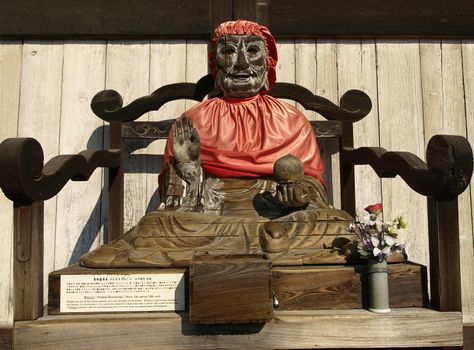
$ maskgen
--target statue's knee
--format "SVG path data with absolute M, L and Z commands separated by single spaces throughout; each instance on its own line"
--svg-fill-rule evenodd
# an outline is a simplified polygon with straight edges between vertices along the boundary
M 261 232 L 260 233 L 260 244 L 263 251 L 267 253 L 283 253 L 289 250 L 289 238 L 283 224 L 274 222 L 265 223 Z

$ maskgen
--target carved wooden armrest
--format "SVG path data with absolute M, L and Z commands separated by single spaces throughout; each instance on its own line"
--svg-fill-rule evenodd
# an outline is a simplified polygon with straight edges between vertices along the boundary
M 457 196 L 465 190 L 470 182 L 473 170 L 473 153 L 469 143 L 463 136 L 441 135 L 435 135 L 429 141 L 426 152 L 426 163 L 412 153 L 404 152 L 389 152 L 382 148 L 370 147 L 363 147 L 355 149 L 349 148 L 343 148 L 341 156 L 344 163 L 352 165 L 370 165 L 380 177 L 386 178 L 400 175 L 411 188 L 422 195 L 443 198 L 452 198 Z
M 43 150 L 39 142 L 32 138 L 9 138 L 0 143 L 0 164 L 2 168 L 0 175 L 0 186 L 7 197 L 13 201 L 43 201 L 53 197 L 60 191 L 69 180 L 78 181 L 87 181 L 95 169 L 99 167 L 116 167 L 120 166 L 121 150 L 116 149 L 108 150 L 87 150 L 75 155 L 60 155 L 53 158 L 43 165 L 44 157 Z

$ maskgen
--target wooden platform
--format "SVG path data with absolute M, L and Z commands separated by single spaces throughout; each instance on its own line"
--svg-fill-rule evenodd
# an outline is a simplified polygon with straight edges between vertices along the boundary
M 246 348 L 267 349 L 352 348 L 390 348 L 403 347 L 407 348 L 426 347 L 461 346 L 463 339 L 462 317 L 460 312 L 443 313 L 421 308 L 392 309 L 390 314 L 376 314 L 363 310 L 278 311 L 276 311 L 272 321 L 265 324 L 235 325 L 193 325 L 188 322 L 187 314 L 165 313 L 78 315 L 67 315 L 47 316 L 35 321 L 16 322 L 14 333 L 15 349 L 72 349 L 76 350 L 113 349 L 222 349 Z
M 279 302 L 279 310 L 307 310 L 368 308 L 367 283 L 364 272 L 365 266 L 358 266 L 330 265 L 326 266 L 272 267 L 272 287 Z M 389 284 L 390 304 L 392 308 L 413 307 L 422 307 L 427 305 L 428 299 L 426 277 L 426 267 L 411 263 L 397 263 L 389 265 Z M 60 276 L 67 274 L 125 274 L 148 273 L 184 272 L 186 269 L 159 269 L 153 268 L 131 269 L 89 269 L 75 265 L 51 273 L 49 277 L 49 314 L 59 314 L 60 296 Z

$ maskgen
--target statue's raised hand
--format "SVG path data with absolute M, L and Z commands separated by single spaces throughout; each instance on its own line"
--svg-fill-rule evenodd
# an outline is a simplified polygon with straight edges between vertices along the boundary
M 193 126 L 191 120 L 181 115 L 172 126 L 172 131 L 173 139 L 172 148 L 175 161 L 179 164 L 196 161 L 199 159 L 200 149 L 200 141 L 198 132 Z

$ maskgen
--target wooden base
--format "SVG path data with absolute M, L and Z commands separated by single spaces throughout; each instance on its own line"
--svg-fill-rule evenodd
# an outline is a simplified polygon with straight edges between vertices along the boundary
M 98 315 L 71 315 L 47 316 L 35 321 L 23 321 L 15 323 L 14 338 L 15 347 L 19 349 L 72 349 L 76 350 L 113 349 L 217 349 L 255 348 L 262 349 L 356 348 L 401 348 L 461 346 L 463 340 L 462 317 L 460 312 L 442 313 L 426 309 L 416 308 L 392 309 L 390 314 L 381 315 L 362 310 L 279 311 L 275 311 L 273 320 L 265 324 L 231 325 L 193 325 L 188 321 L 187 314 L 157 313 Z
M 199 324 L 265 323 L 273 317 L 273 300 L 271 282 L 271 262 L 260 255 L 206 255 L 194 256 L 190 266 L 189 279 L 189 318 L 192 323 Z
M 463 329 L 464 349 L 469 350 L 474 349 L 474 323 L 465 323 Z
M 272 267 L 272 287 L 279 304 L 279 310 L 310 310 L 368 308 L 367 282 L 365 276 L 365 266 L 345 266 L 337 265 L 330 266 Z M 428 300 L 426 276 L 426 267 L 411 263 L 399 263 L 397 264 L 389 264 L 389 284 L 390 306 L 394 308 L 407 307 L 422 307 L 427 306 Z M 78 274 L 159 273 L 185 271 L 184 269 L 159 269 L 155 268 L 129 269 L 90 269 L 77 266 L 73 266 L 51 273 L 49 277 L 49 314 L 59 314 L 60 296 L 60 276 L 64 274 Z
M 0 323 L 0 349 L 5 350 L 9 350 L 13 348 L 13 341 L 12 343 L 13 337 L 13 326 L 10 324 L 4 323 Z
M 280 306 L 280 310 L 303 310 L 336 309 L 368 308 L 368 284 L 366 276 L 366 265 L 361 266 L 329 266 L 273 267 L 273 287 Z M 428 302 L 426 275 L 426 268 L 420 265 L 409 263 L 389 264 L 389 285 L 390 305 L 395 308 L 406 307 L 422 307 L 427 306 Z

